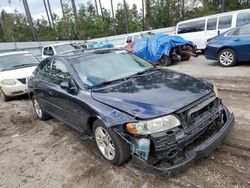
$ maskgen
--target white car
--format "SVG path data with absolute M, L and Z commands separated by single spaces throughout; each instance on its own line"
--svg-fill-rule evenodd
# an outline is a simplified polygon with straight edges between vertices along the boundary
M 27 78 L 31 76 L 36 67 L 39 63 L 38 59 L 35 58 L 31 53 L 24 51 L 22 52 L 15 52 L 1 53 L 0 56 L 0 100 L 5 101 L 6 101 L 12 96 L 17 96 L 25 94 L 28 92 L 27 87 Z

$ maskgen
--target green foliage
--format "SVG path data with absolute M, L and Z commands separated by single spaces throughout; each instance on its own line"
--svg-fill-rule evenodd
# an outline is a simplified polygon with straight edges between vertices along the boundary
M 38 36 L 38 39 L 42 41 L 55 40 L 59 40 L 80 39 L 85 40 L 93 38 L 109 36 L 112 35 L 114 30 L 112 22 L 111 11 L 104 8 L 102 8 L 103 15 L 97 15 L 96 7 L 93 5 L 91 0 L 86 3 L 88 4 L 80 4 L 77 13 L 77 17 L 74 16 L 71 0 L 64 0 L 63 3 L 64 16 L 60 18 L 55 14 L 53 14 L 53 19 L 55 23 L 55 28 L 51 27 L 46 19 L 42 18 L 33 21 L 35 30 Z M 225 4 L 222 6 L 222 0 L 203 0 L 203 6 L 194 8 L 187 7 L 185 6 L 188 0 L 144 0 L 145 4 L 145 16 L 144 20 L 145 25 L 145 29 L 154 29 L 172 26 L 176 25 L 177 22 L 182 20 L 218 13 L 223 11 L 231 11 L 246 8 L 250 8 L 250 1 L 246 0 L 224 0 Z M 0 14 L 0 42 L 17 41 L 32 41 L 32 34 L 25 15 L 21 14 L 16 11 L 13 13 L 7 13 L 6 11 L 2 10 Z M 134 4 L 130 6 L 127 3 L 128 11 L 128 24 L 129 32 L 136 32 L 141 30 L 143 26 L 142 20 L 143 20 L 142 10 L 138 10 L 137 6 Z M 125 13 L 123 4 L 119 3 L 116 8 L 115 17 L 115 23 L 117 34 L 122 34 L 126 33 L 125 20 Z

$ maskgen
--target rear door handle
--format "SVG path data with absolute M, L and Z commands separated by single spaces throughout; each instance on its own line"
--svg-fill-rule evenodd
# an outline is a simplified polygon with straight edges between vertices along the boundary
M 240 39 L 236 39 L 233 41 L 238 42 L 240 41 Z

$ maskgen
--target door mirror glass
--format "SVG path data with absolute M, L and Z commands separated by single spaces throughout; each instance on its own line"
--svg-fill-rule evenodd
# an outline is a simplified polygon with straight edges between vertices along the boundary
M 70 93 L 76 93 L 77 92 L 77 88 L 73 80 L 70 79 L 68 82 L 61 82 L 60 87 L 64 90 Z
M 70 87 L 68 82 L 61 82 L 60 87 L 64 90 L 69 91 Z

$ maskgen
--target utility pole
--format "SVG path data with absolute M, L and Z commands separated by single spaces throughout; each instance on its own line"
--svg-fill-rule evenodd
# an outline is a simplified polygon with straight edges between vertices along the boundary
M 129 33 L 128 24 L 128 14 L 127 5 L 125 0 L 123 0 L 124 7 L 125 15 L 125 21 L 126 33 Z
M 33 26 L 33 23 L 29 8 L 27 1 L 28 0 L 23 0 L 22 3 L 23 1 L 23 5 L 26 13 L 27 19 L 28 22 L 31 30 L 32 31 L 33 41 L 37 41 L 37 35 Z
M 221 12 L 224 12 L 225 10 L 225 1 L 223 0 L 221 0 Z
M 101 2 L 101 0 L 99 0 L 99 5 L 101 10 L 101 14 L 103 18 L 103 12 Z
M 144 15 L 144 10 L 145 8 L 144 7 L 145 3 L 144 5 L 144 0 L 142 0 L 142 30 L 144 31 L 145 30 L 145 26 Z
M 53 28 L 55 29 L 55 26 L 53 16 L 51 9 L 50 2 L 51 1 L 47 0 L 47 2 L 49 10 L 50 15 Z
M 79 38 L 79 31 L 78 18 L 77 11 L 75 3 L 75 0 L 71 0 L 72 4 L 73 13 L 74 13 L 75 22 L 76 36 L 78 40 Z
M 113 0 L 111 0 L 111 7 L 112 15 L 113 27 L 114 33 L 116 36 L 116 29 L 115 20 L 114 13 L 113 4 Z
M 99 16 L 98 8 L 97 1 L 98 0 L 95 0 L 95 5 L 97 16 Z
M 52 27 L 49 15 L 47 7 L 45 0 L 43 0 L 44 5 L 46 12 L 46 13 L 50 27 Z

